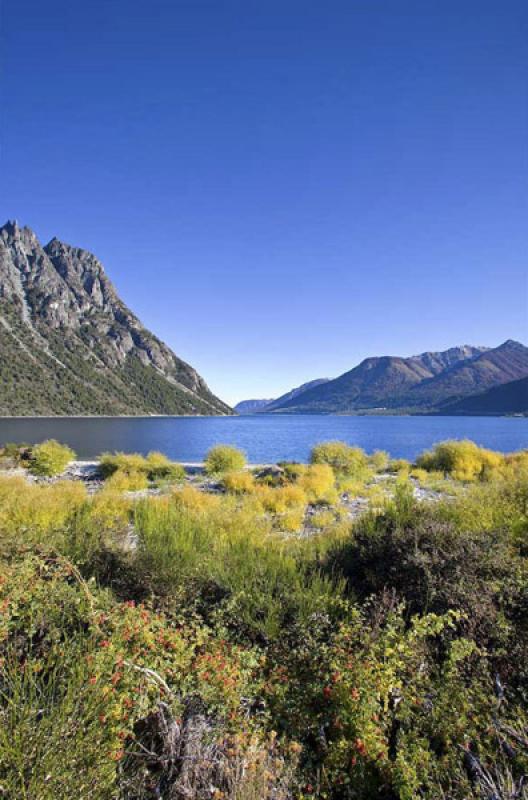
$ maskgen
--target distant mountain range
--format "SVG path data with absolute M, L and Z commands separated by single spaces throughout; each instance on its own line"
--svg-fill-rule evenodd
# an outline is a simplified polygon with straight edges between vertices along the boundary
M 428 352 L 409 357 L 385 356 L 365 359 L 356 367 L 333 380 L 321 380 L 305 385 L 270 403 L 261 406 L 258 410 L 264 413 L 434 413 L 476 413 L 480 411 L 464 410 L 462 402 L 467 398 L 483 394 L 497 387 L 528 377 L 528 348 L 516 341 L 508 340 L 499 346 L 492 348 L 465 345 L 440 352 Z M 510 403 L 516 407 L 524 404 L 522 384 L 509 389 Z M 492 395 L 490 401 L 492 405 L 499 401 Z M 511 413 L 500 410 L 484 413 Z M 484 405 L 489 401 L 481 400 Z
M 43 247 L 29 228 L 10 222 L 0 228 L 0 415 L 147 414 L 230 414 L 232 409 L 212 394 L 199 374 L 142 325 L 138 319 L 121 300 L 97 258 L 85 250 L 66 244 L 55 238 Z
M 275 399 L 257 399 L 242 401 L 235 405 L 234 409 L 237 413 L 242 414 L 259 413 L 271 411 L 281 408 L 285 403 L 290 401 L 303 392 L 320 385 L 329 381 L 331 379 L 323 378 L 307 382 L 296 388 L 295 388 Z

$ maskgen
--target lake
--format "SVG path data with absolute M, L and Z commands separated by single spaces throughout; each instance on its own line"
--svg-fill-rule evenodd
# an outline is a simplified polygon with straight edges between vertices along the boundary
M 35 443 L 50 438 L 69 444 L 81 459 L 92 459 L 105 450 L 146 453 L 150 450 L 160 450 L 175 460 L 189 462 L 202 461 L 208 449 L 218 443 L 232 444 L 243 449 L 252 463 L 274 463 L 281 460 L 307 461 L 312 445 L 334 438 L 361 447 L 369 453 L 376 449 L 386 450 L 394 457 L 413 459 L 422 451 L 437 442 L 452 438 L 468 438 L 483 446 L 505 452 L 528 448 L 528 418 L 488 417 L 439 417 L 381 416 L 255 415 L 234 417 L 158 417 L 136 418 L 0 418 L 0 443 L 11 442 Z

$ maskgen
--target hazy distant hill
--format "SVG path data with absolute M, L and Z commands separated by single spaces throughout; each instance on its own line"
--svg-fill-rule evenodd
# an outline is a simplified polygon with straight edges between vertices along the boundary
M 29 228 L 9 223 L 0 228 L 0 414 L 58 414 L 229 414 L 232 410 L 212 394 L 203 380 L 193 368 L 179 358 L 162 342 L 147 330 L 120 299 L 97 258 L 88 252 L 53 239 L 43 247 Z
M 258 412 L 266 408 L 269 404 L 273 402 L 273 399 L 248 399 L 250 400 L 241 401 L 234 406 L 234 411 L 240 414 L 249 414 Z
M 528 414 L 528 377 L 500 385 L 480 394 L 471 396 L 448 406 L 443 409 L 443 413 L 462 414 Z
M 275 403 L 273 410 L 292 413 L 344 413 L 358 411 L 395 411 L 400 410 L 422 412 L 439 409 L 452 402 L 513 380 L 528 376 L 528 348 L 517 342 L 510 340 L 493 349 L 466 345 L 435 353 L 425 353 L 407 358 L 388 356 L 366 359 L 353 369 L 335 379 L 300 393 L 295 397 L 280 404 Z
M 308 389 L 327 382 L 329 379 L 324 378 L 313 380 L 293 389 L 276 399 L 253 399 L 239 402 L 233 409 L 241 414 L 259 413 L 265 411 L 270 411 L 295 397 Z

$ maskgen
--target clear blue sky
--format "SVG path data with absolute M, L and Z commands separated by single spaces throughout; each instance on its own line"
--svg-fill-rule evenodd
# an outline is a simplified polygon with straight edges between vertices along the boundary
M 31 226 L 45 242 L 54 235 L 97 253 L 124 299 L 147 325 L 203 374 L 213 390 L 228 401 L 278 394 L 307 379 L 340 374 L 368 355 L 412 353 L 464 343 L 494 345 L 509 337 L 527 340 L 528 170 L 528 5 L 525 0 L 257 0 L 89 0 L 4 0 L 2 7 L 1 189 L 0 216 Z

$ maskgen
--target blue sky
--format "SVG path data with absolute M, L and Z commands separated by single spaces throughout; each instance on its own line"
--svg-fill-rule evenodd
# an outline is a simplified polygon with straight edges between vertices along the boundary
M 495 345 L 509 337 L 527 341 L 528 158 L 528 4 L 523 0 L 356 0 L 319 2 L 283 0 L 186 0 L 91 0 L 90 4 L 65 0 L 4 0 L 0 52 L 2 61 L 0 217 L 30 225 L 45 242 L 54 235 L 98 254 L 125 301 L 149 327 L 202 373 L 213 390 L 230 403 L 246 397 L 271 397 L 311 378 L 341 374 L 368 355 L 412 353 L 466 343 Z

